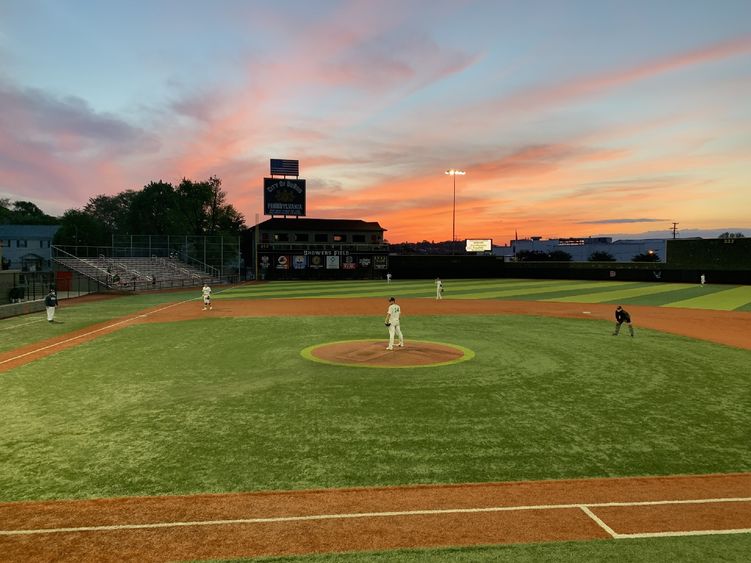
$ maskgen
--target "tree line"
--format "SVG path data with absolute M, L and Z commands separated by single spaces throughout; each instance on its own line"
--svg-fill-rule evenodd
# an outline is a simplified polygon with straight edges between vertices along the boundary
M 221 180 L 213 176 L 204 181 L 194 181 L 185 178 L 176 186 L 162 180 L 149 183 L 140 190 L 129 189 L 112 196 L 100 195 L 93 197 L 80 209 L 69 209 L 60 217 L 48 216 L 34 203 L 23 201 L 10 202 L 7 198 L 0 200 L 0 223 L 11 224 L 59 224 L 60 228 L 56 234 L 53 243 L 59 245 L 109 246 L 114 234 L 145 235 L 216 235 L 237 236 L 245 227 L 245 217 L 227 201 L 227 195 L 221 187 Z

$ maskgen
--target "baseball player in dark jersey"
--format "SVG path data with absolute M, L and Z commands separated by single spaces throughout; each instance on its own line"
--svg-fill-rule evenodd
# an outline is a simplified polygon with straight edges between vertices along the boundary
M 629 328 L 630 336 L 633 337 L 634 333 L 633 327 L 631 323 L 631 319 L 630 314 L 619 305 L 615 311 L 616 326 L 612 336 L 617 336 L 620 331 L 621 325 L 625 322 Z

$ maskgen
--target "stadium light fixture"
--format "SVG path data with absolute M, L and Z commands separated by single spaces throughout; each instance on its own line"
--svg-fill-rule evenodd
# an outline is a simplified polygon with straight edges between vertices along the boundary
M 456 175 L 464 175 L 467 173 L 465 171 L 454 169 L 450 169 L 445 171 L 445 175 L 451 175 L 453 178 L 453 200 L 452 223 L 452 252 L 456 251 L 455 250 L 455 244 L 456 240 L 455 231 L 455 222 L 456 200 Z

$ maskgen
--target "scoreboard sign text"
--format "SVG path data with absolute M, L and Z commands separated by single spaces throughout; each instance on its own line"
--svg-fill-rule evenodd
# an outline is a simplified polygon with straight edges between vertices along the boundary
M 306 216 L 306 211 L 305 207 L 306 201 L 306 180 L 302 179 L 286 179 L 264 178 L 264 215 L 279 215 Z
M 492 239 L 466 239 L 466 252 L 487 252 L 491 251 L 492 247 Z

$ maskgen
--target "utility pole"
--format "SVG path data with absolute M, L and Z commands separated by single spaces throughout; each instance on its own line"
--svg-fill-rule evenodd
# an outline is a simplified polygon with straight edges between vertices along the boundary
M 673 225 L 671 230 L 672 230 L 673 235 L 673 239 L 676 239 L 677 231 L 677 225 L 680 223 L 674 222 L 671 224 Z

